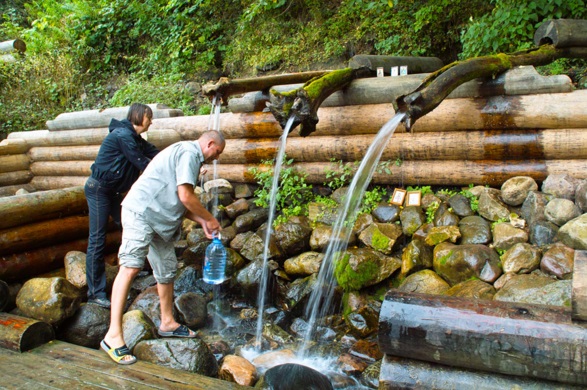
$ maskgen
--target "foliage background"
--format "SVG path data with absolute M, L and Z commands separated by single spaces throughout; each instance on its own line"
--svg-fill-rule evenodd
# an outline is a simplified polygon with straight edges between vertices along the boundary
M 10 132 L 45 128 L 45 122 L 63 112 L 126 105 L 134 101 L 165 103 L 188 114 L 205 113 L 210 103 L 185 85 L 218 80 L 219 76 L 243 77 L 282 72 L 342 68 L 354 54 L 379 54 L 409 56 L 435 56 L 447 62 L 500 52 L 508 53 L 533 46 L 533 32 L 543 21 L 553 18 L 587 18 L 587 3 L 582 0 L 382 0 L 376 1 L 354 0 L 93 0 L 5 0 L 0 6 L 0 41 L 22 38 L 27 44 L 27 52 L 14 63 L 0 62 L 0 140 Z M 580 89 L 587 84 L 584 61 L 561 60 L 538 70 L 545 74 L 568 73 Z

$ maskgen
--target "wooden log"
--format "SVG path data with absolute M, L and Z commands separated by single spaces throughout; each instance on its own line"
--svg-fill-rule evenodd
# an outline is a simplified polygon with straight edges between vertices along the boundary
M 574 258 L 574 267 L 572 287 L 572 317 L 577 320 L 587 321 L 587 251 L 583 250 L 576 250 Z
M 398 166 L 391 160 L 387 166 L 392 174 L 379 171 L 375 172 L 372 179 L 373 184 L 406 186 L 407 185 L 429 185 L 466 186 L 470 184 L 480 185 L 499 186 L 508 179 L 517 176 L 529 176 L 540 182 L 546 179 L 549 174 L 569 174 L 579 179 L 587 179 L 587 160 L 493 160 L 464 161 L 448 160 L 429 160 L 425 161 L 404 161 Z M 232 182 L 245 183 L 256 183 L 250 168 L 257 168 L 262 171 L 274 168 L 261 164 L 220 164 L 216 167 L 218 176 Z M 306 175 L 306 182 L 312 184 L 322 184 L 328 181 L 326 175 L 328 171 L 339 171 L 338 164 L 321 162 L 317 163 L 292 163 L 293 170 Z M 212 173 L 213 165 L 204 165 L 205 169 Z
M 25 280 L 50 271 L 63 267 L 65 255 L 70 251 L 75 251 L 86 252 L 87 248 L 87 238 L 83 238 L 44 247 L 33 250 L 2 256 L 0 256 L 0 278 L 7 281 Z M 105 254 L 113 253 L 119 249 L 121 235 L 121 231 L 111 231 L 107 235 Z
M 36 176 L 78 176 L 89 177 L 91 173 L 91 169 L 90 168 L 93 163 L 92 159 L 83 161 L 45 161 L 35 162 L 31 164 L 31 172 Z
M 30 162 L 29 157 L 25 154 L 16 154 L 12 155 L 0 155 L 0 173 L 14 172 L 17 171 L 25 171 L 29 169 Z
M 0 347 L 19 352 L 27 351 L 49 342 L 55 338 L 53 327 L 48 323 L 8 313 L 0 313 Z
M 47 191 L 61 189 L 66 189 L 72 187 L 84 186 L 87 180 L 87 177 L 81 176 L 37 176 L 32 179 L 30 184 L 38 191 Z
M 0 214 L 2 217 L 0 220 L 0 229 L 27 224 L 32 222 L 79 214 L 87 211 L 87 204 L 84 193 L 84 188 L 80 186 L 71 188 L 27 194 L 4 198 L 0 198 Z
M 141 136 L 146 140 L 154 145 L 161 150 L 170 145 L 177 142 L 181 141 L 182 139 L 180 135 L 177 131 L 170 129 L 162 129 L 160 130 L 150 130 L 145 133 L 142 133 Z
M 13 196 L 21 189 L 24 189 L 27 193 L 34 192 L 37 190 L 29 183 L 26 184 L 14 185 L 4 186 L 0 187 L 0 197 L 4 197 Z
M 587 47 L 587 20 L 567 19 L 555 19 L 545 21 L 536 29 L 533 40 L 535 45 L 539 46 L 547 44 L 551 44 L 557 48 L 580 47 Z
M 390 390 L 394 389 L 413 390 L 443 390 L 466 389 L 474 385 L 475 390 L 516 389 L 551 390 L 579 390 L 583 387 L 549 381 L 537 380 L 523 377 L 484 372 L 448 366 L 427 362 L 385 355 L 382 361 L 380 373 L 378 390 Z
M 484 97 L 498 95 L 516 95 L 573 92 L 572 82 L 567 75 L 544 76 L 540 75 L 533 66 L 515 67 L 494 78 L 484 78 L 472 80 L 461 85 L 448 95 L 446 99 Z M 352 81 L 347 87 L 334 93 L 324 100 L 320 107 L 328 107 L 390 103 L 396 100 L 399 96 L 404 95 L 416 89 L 428 74 L 424 73 L 398 77 L 378 77 L 357 79 Z M 246 93 L 242 98 L 231 98 L 227 106 L 231 112 L 236 113 L 259 111 L 265 110 L 270 95 L 262 91 Z M 275 86 L 274 89 L 280 92 L 284 92 L 299 88 L 302 84 Z
M 363 67 L 370 69 L 375 76 L 378 67 L 382 67 L 385 75 L 391 75 L 391 67 L 396 66 L 408 66 L 408 74 L 425 73 L 433 72 L 441 68 L 444 64 L 439 58 L 433 57 L 394 56 L 380 55 L 354 55 L 349 61 L 349 67 L 357 69 Z
M 5 139 L 0 142 L 0 155 L 4 155 L 25 154 L 29 150 L 29 146 L 25 140 L 19 139 Z
M 6 255 L 44 247 L 85 237 L 87 238 L 89 230 L 89 217 L 81 215 L 71 216 L 17 226 L 0 230 L 0 255 Z M 115 230 L 114 224 L 110 228 L 110 230 Z
M 9 288 L 7 283 L 2 280 L 0 280 L 0 312 L 4 311 L 5 309 L 8 305 L 10 300 L 10 293 Z
M 587 385 L 587 366 L 584 361 L 587 351 L 587 328 L 571 323 L 570 312 L 564 308 L 496 301 L 474 301 L 462 298 L 401 292 L 392 289 L 388 291 L 380 310 L 378 340 L 381 351 L 386 354 L 458 367 L 535 378 L 579 385 Z
M 37 147 L 32 147 L 28 153 L 29 157 L 33 162 L 48 161 L 59 161 L 82 160 L 87 160 L 94 161 L 99 151 L 100 145 L 83 145 L 79 146 L 59 146 Z
M 26 50 L 26 44 L 23 40 L 19 39 L 13 39 L 15 40 L 11 40 L 0 42 L 0 53 L 6 53 L 15 50 L 19 52 L 24 53 Z
M 393 136 L 381 155 L 381 160 L 477 160 L 540 159 L 587 159 L 587 129 L 560 129 L 558 130 L 517 130 L 419 133 L 421 134 L 400 133 Z M 286 155 L 296 162 L 322 162 L 336 160 L 351 162 L 361 161 L 376 135 L 358 135 L 292 137 L 286 141 Z M 225 149 L 219 160 L 223 164 L 237 164 L 258 163 L 275 158 L 280 142 L 278 138 L 264 139 L 234 139 L 227 142 Z M 466 145 L 466 147 L 454 147 L 457 145 Z
M 587 128 L 587 112 L 575 108 L 587 104 L 587 90 L 578 90 L 570 93 L 509 96 L 496 96 L 480 98 L 446 99 L 433 111 L 418 121 L 413 128 L 414 132 L 478 130 Z M 335 135 L 376 134 L 395 114 L 392 104 L 381 104 L 338 107 L 325 107 L 318 110 L 319 121 L 315 135 Z M 220 128 L 226 139 L 245 138 L 269 138 L 281 136 L 283 131 L 270 113 L 255 112 L 251 113 L 220 113 Z M 196 139 L 208 129 L 209 116 L 188 116 L 154 121 L 153 129 L 172 129 L 177 131 L 183 139 Z M 405 126 L 399 125 L 396 133 L 405 132 Z M 288 137 L 299 136 L 298 132 L 293 132 Z
M 96 129 L 88 129 L 72 130 L 61 132 L 50 132 L 47 130 L 43 130 L 20 132 L 13 132 L 8 135 L 8 139 L 22 139 L 26 141 L 30 147 L 43 146 L 58 146 L 91 145 L 100 145 L 108 133 L 108 128 L 98 128 Z
M 129 106 L 125 107 L 118 107 L 101 110 L 91 110 L 60 114 L 53 120 L 46 121 L 47 127 L 50 131 L 83 129 L 88 128 L 108 127 L 112 119 L 116 119 L 121 120 L 127 117 Z M 183 116 L 183 111 L 176 109 L 170 109 L 169 107 L 157 104 L 150 105 L 153 112 L 153 118 L 165 118 Z M 165 108 L 160 108 L 162 106 Z
M 30 182 L 33 176 L 30 170 L 19 170 L 21 171 L 4 172 L 0 174 L 0 186 L 14 185 L 21 184 L 25 184 Z

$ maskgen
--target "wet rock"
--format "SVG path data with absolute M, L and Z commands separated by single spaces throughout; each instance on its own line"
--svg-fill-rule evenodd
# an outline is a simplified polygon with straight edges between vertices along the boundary
M 144 312 L 153 322 L 157 327 L 161 324 L 160 309 L 160 303 L 158 294 L 157 290 L 157 286 L 152 286 L 140 293 L 127 310 L 139 310 Z
M 324 257 L 324 253 L 310 251 L 301 254 L 293 258 L 286 260 L 284 264 L 284 269 L 288 275 L 297 276 L 306 276 L 318 272 L 320 268 L 321 263 Z
M 425 223 L 426 219 L 421 207 L 417 206 L 408 206 L 403 209 L 400 214 L 400 218 L 403 232 L 406 236 L 410 236 L 417 231 L 419 227 Z
M 379 222 L 384 223 L 394 223 L 399 220 L 400 211 L 400 207 L 396 205 L 391 205 L 387 203 L 381 203 L 372 211 L 371 215 Z
M 473 277 L 477 277 L 483 281 L 490 283 L 494 282 L 502 273 L 500 266 L 500 260 L 495 250 L 483 245 L 455 245 L 447 243 L 441 243 L 434 248 L 433 255 L 433 266 L 435 271 L 452 286 L 461 282 L 468 280 Z
M 75 287 L 65 279 L 61 277 L 54 277 L 52 278 L 33 278 L 24 283 L 17 296 L 16 301 L 17 308 L 27 317 L 46 322 L 52 325 L 58 324 L 67 318 L 72 316 L 78 309 L 82 300 L 82 294 L 80 290 Z
M 176 298 L 174 304 L 178 314 L 180 323 L 183 323 L 190 328 L 197 329 L 203 327 L 206 323 L 208 314 L 207 311 L 207 301 L 205 297 L 200 294 L 192 292 L 188 292 L 181 295 Z
M 410 275 L 402 282 L 398 288 L 399 291 L 420 293 L 441 295 L 445 293 L 451 286 L 435 272 L 428 269 L 426 269 Z
M 493 283 L 493 287 L 497 290 L 499 290 L 511 279 L 517 276 L 517 274 L 513 273 L 504 273 Z
M 254 234 L 253 232 L 247 231 L 248 232 L 241 233 L 237 233 L 233 240 L 231 241 L 229 246 L 236 251 L 240 252 L 245 245 L 246 241 L 248 240 L 250 236 Z
M 362 306 L 357 310 L 347 314 L 344 319 L 351 333 L 358 338 L 363 338 L 375 333 L 378 328 L 380 306 L 380 302 L 370 301 L 366 305 Z
M 201 278 L 201 270 L 196 269 L 196 267 L 190 265 L 183 268 L 178 271 L 177 276 L 174 282 L 174 295 L 179 296 L 185 293 L 189 292 L 193 292 L 197 293 L 202 291 L 196 286 L 197 279 Z
M 543 181 L 541 189 L 543 193 L 552 195 L 556 198 L 562 198 L 574 201 L 575 197 L 575 190 L 579 182 L 578 180 L 571 176 L 567 174 L 551 174 Z
M 156 339 L 158 338 L 157 332 L 157 328 L 151 319 L 146 314 L 139 310 L 130 310 L 123 314 L 122 324 L 123 336 L 126 344 L 132 352 L 136 345 L 142 341 Z
M 538 268 L 540 264 L 541 257 L 541 253 L 539 249 L 532 245 L 527 243 L 519 243 L 514 245 L 504 253 L 501 259 L 502 263 L 503 271 L 507 273 L 515 273 L 519 274 L 524 273 L 529 273 Z
M 187 239 L 188 246 L 192 246 L 196 245 L 201 242 L 205 242 L 209 244 L 212 241 L 207 238 L 205 233 L 203 229 L 201 228 L 194 228 L 190 230 L 190 231 L 186 236 L 186 241 Z
M 236 279 L 238 284 L 243 290 L 247 292 L 252 293 L 256 290 L 263 271 L 263 259 L 252 262 L 248 264 L 236 274 Z M 270 260 L 267 265 L 269 267 L 268 270 L 270 272 L 274 271 L 278 268 L 278 264 Z
M 531 225 L 539 221 L 542 221 L 546 219 L 544 212 L 546 205 L 549 200 L 548 196 L 540 192 L 534 191 L 530 191 L 521 208 L 520 211 L 521 216 Z
M 370 214 L 362 213 L 358 215 L 353 228 L 353 233 L 354 235 L 358 235 L 365 229 L 369 226 L 374 223 L 374 219 L 372 215 Z
M 246 200 L 241 198 L 236 201 L 225 207 L 225 211 L 227 215 L 230 219 L 234 219 L 239 216 L 249 211 L 249 204 Z
M 486 191 L 482 193 L 479 199 L 478 210 L 479 215 L 486 219 L 490 221 L 509 220 L 510 212 L 507 206 L 500 200 L 498 195 L 491 191 Z
M 267 221 L 269 210 L 264 208 L 260 208 L 258 209 L 252 210 L 244 214 L 239 216 L 234 220 L 233 225 L 237 233 L 241 233 L 247 231 L 255 230 Z
M 297 357 L 294 351 L 290 349 L 282 349 L 278 351 L 272 351 L 264 353 L 256 357 L 251 362 L 256 366 L 259 371 L 263 371 L 279 365 L 290 363 L 296 360 Z
M 405 248 L 402 254 L 401 275 L 404 277 L 420 270 L 432 268 L 433 262 L 433 255 L 432 248 L 419 239 L 412 239 Z
M 584 214 L 568 222 L 558 230 L 557 238 L 563 243 L 571 248 L 576 249 L 583 250 L 587 250 L 587 214 Z
M 193 266 L 201 270 L 203 266 L 205 255 L 206 250 L 211 241 L 206 239 L 205 241 L 201 241 L 192 246 L 188 247 L 184 252 L 182 256 L 183 261 L 187 265 Z
M 468 198 L 461 194 L 455 194 L 449 198 L 448 203 L 458 217 L 463 217 L 472 216 L 475 214 L 471 208 L 470 202 Z
M 350 248 L 344 254 L 335 264 L 335 269 L 334 274 L 338 283 L 345 291 L 356 290 L 376 284 L 387 278 L 401 267 L 401 261 L 394 257 L 385 256 L 374 250 L 367 248 Z
M 337 189 L 332 193 L 331 198 L 337 202 L 339 204 L 344 204 L 345 198 L 348 192 L 349 187 L 348 186 L 344 186 Z
M 493 247 L 500 250 L 507 250 L 512 246 L 518 243 L 524 243 L 528 241 L 528 233 L 521 229 L 517 228 L 513 226 L 509 223 L 496 223 L 493 229 Z
M 214 356 L 203 341 L 198 339 L 168 339 L 162 339 L 142 341 L 135 347 L 133 352 L 138 359 L 161 365 L 167 367 L 178 369 L 207 376 L 215 377 L 218 372 L 218 365 Z
M 379 380 L 382 360 L 381 359 L 376 362 L 368 366 L 363 372 L 360 378 L 360 382 L 365 386 L 369 388 L 378 389 L 379 387 Z
M 551 278 L 538 276 L 531 274 L 523 274 L 511 278 L 494 296 L 494 300 L 501 301 L 560 306 L 565 307 L 570 307 L 571 301 L 571 281 L 565 280 L 557 281 Z
M 337 363 L 342 372 L 348 375 L 358 376 L 368 367 L 368 363 L 357 357 L 351 355 L 347 353 L 344 353 L 338 358 Z
M 334 388 L 327 376 L 318 371 L 306 366 L 293 363 L 283 363 L 285 364 L 275 365 L 266 371 L 264 375 L 261 379 L 255 386 L 256 389 L 273 390 L 298 390 L 302 389 L 323 390 L 333 390 Z
M 374 341 L 364 340 L 358 340 L 349 350 L 349 354 L 364 360 L 368 362 L 372 363 L 383 358 L 383 354 L 380 349 L 378 343 Z
M 553 223 L 558 226 L 562 226 L 569 221 L 581 215 L 581 211 L 578 206 L 574 204 L 571 200 L 558 198 L 554 198 L 548 203 L 545 208 L 545 216 L 547 220 Z
M 309 242 L 312 233 L 312 229 L 307 218 L 303 217 L 294 217 L 276 227 L 274 230 L 273 236 L 282 256 L 289 257 L 297 255 L 311 248 Z
M 541 259 L 540 268 L 545 273 L 556 276 L 559 279 L 571 279 L 573 274 L 575 250 L 561 243 L 555 244 L 545 251 Z
M 264 248 L 265 243 L 264 240 L 260 235 L 255 233 L 249 236 L 240 252 L 243 257 L 250 261 L 263 260 Z M 270 240 L 270 244 L 268 248 L 268 258 L 279 257 L 281 254 L 277 248 L 274 240 Z
M 455 244 L 461 236 L 459 228 L 455 225 L 442 225 L 440 226 L 436 226 L 431 228 L 428 234 L 425 239 L 425 243 L 430 246 L 434 246 L 442 242 L 449 241 Z
M 517 176 L 509 179 L 504 182 L 501 187 L 501 196 L 504 202 L 505 203 L 512 206 L 518 206 L 523 204 L 530 191 L 538 191 L 538 186 L 536 182 L 533 178 L 526 176 Z
M 231 248 L 226 248 L 227 253 L 227 257 L 226 268 L 225 273 L 227 277 L 231 277 L 234 275 L 246 265 L 246 261 L 244 257 L 243 257 L 236 251 Z
M 204 183 L 203 187 L 205 192 L 209 193 L 218 194 L 234 194 L 234 189 L 230 182 L 225 179 L 221 179 L 210 180 Z
M 529 241 L 530 243 L 540 247 L 554 243 L 557 234 L 559 230 L 559 227 L 548 221 L 544 220 L 542 221 L 538 221 L 530 225 L 529 230 Z
M 102 340 L 108 330 L 110 319 L 110 310 L 101 307 L 97 305 L 86 304 L 80 307 L 73 316 L 65 320 L 59 328 L 58 339 L 74 344 L 96 349 L 99 348 L 100 341 Z
M 361 232 L 358 238 L 364 245 L 387 255 L 391 254 L 397 241 L 403 235 L 401 227 L 395 224 L 383 223 L 376 223 L 369 226 Z
M 495 288 L 491 284 L 475 279 L 473 280 L 469 280 L 458 284 L 452 287 L 444 293 L 447 295 L 466 298 L 475 299 L 479 299 L 492 300 L 496 292 Z
M 234 197 L 237 199 L 244 198 L 248 198 L 253 197 L 256 186 L 251 184 L 241 183 L 234 185 Z
M 460 220 L 458 216 L 449 210 L 447 208 L 447 210 L 441 213 L 437 212 L 435 215 L 434 222 L 435 226 L 457 226 Z
M 253 386 L 255 383 L 257 374 L 255 366 L 243 357 L 232 355 L 228 355 L 224 357 L 218 375 L 219 379 L 245 386 Z
M 291 283 L 285 295 L 287 307 L 292 311 L 296 313 L 301 312 L 314 288 L 327 288 L 327 286 L 317 286 L 316 283 L 317 278 L 315 273 L 305 278 L 298 278 Z
M 322 252 L 328 245 L 331 245 L 331 241 L 333 230 L 332 226 L 320 223 L 318 223 L 314 228 L 311 235 L 309 243 L 312 251 Z M 343 228 L 339 235 L 337 241 L 346 241 L 346 232 Z M 356 236 L 351 233 L 348 241 L 348 245 L 354 245 L 356 240 Z
M 577 187 L 575 191 L 575 201 L 576 205 L 580 208 L 583 213 L 587 212 L 587 180 L 583 180 Z
M 421 207 L 426 210 L 434 203 L 439 204 L 441 203 L 441 201 L 438 197 L 431 193 L 426 193 L 428 194 L 423 195 L 421 201 Z
M 174 244 L 175 253 L 177 258 L 181 258 L 183 255 L 183 253 L 188 247 L 189 246 L 187 240 L 178 240 L 180 241 L 176 241 Z
M 424 241 L 430 231 L 434 225 L 431 223 L 425 223 L 419 227 L 413 234 L 412 236 L 412 240 L 417 239 Z
M 215 208 L 220 205 L 223 206 L 229 206 L 233 201 L 233 197 L 229 194 L 224 194 L 222 193 L 217 195 L 212 193 L 204 193 L 199 196 L 199 198 L 202 204 L 206 209 L 211 210 Z
M 487 244 L 493 240 L 490 222 L 479 216 L 470 216 L 462 219 L 459 223 L 459 227 L 461 234 L 461 244 Z
M 281 347 L 285 344 L 293 343 L 293 337 L 280 327 L 272 323 L 265 323 L 263 326 L 262 333 L 264 338 L 276 344 Z
M 326 204 L 319 202 L 310 202 L 308 205 L 308 216 L 309 220 L 315 223 L 320 223 L 328 225 L 333 225 L 336 221 L 338 214 L 338 204 Z
M 86 277 L 86 254 L 82 252 L 78 251 L 71 251 L 67 252 L 64 258 L 65 278 L 74 286 L 80 289 L 87 288 Z

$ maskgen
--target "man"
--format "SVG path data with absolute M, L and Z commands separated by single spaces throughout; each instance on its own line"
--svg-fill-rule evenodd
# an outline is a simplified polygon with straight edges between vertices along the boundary
M 120 269 L 114 282 L 111 300 L 111 319 L 110 328 L 100 345 L 117 364 L 133 364 L 136 360 L 124 343 L 122 329 L 122 317 L 125 303 L 132 282 L 143 266 L 147 253 L 157 284 L 161 310 L 161 323 L 158 330 L 159 335 L 165 337 L 181 337 L 194 338 L 196 334 L 184 325 L 177 323 L 173 317 L 173 291 L 177 262 L 175 254 L 174 242 L 179 238 L 182 218 L 186 217 L 200 224 L 208 238 L 212 238 L 212 233 L 221 230 L 219 222 L 205 208 L 194 193 L 200 169 L 204 162 L 208 163 L 218 158 L 225 148 L 225 141 L 220 132 L 212 130 L 203 133 L 197 141 L 184 141 L 176 143 L 166 148 L 155 157 L 132 187 L 122 203 L 122 217 L 123 233 L 119 256 Z

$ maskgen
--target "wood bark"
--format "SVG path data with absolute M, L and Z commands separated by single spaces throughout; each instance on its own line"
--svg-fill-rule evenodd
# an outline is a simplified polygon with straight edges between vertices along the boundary
M 459 62 L 452 63 L 433 73 L 423 81 L 422 85 L 413 92 L 397 99 L 393 106 L 398 110 L 406 114 L 404 121 L 408 130 L 420 118 L 433 110 L 454 90 L 463 83 L 476 78 L 495 76 L 515 66 L 532 65 L 536 66 L 548 64 L 559 58 L 587 58 L 587 48 L 572 48 L 558 49 L 550 45 L 544 45 L 538 48 L 516 53 L 510 55 L 502 54 L 474 58 Z
M 5 155 L 24 154 L 29 150 L 29 146 L 25 140 L 20 139 L 16 139 L 8 140 L 10 139 L 5 139 L 0 142 L 0 155 Z
M 99 151 L 100 145 L 83 145 L 79 146 L 59 146 L 37 147 L 33 147 L 29 150 L 28 155 L 33 162 L 50 161 L 90 160 L 94 161 Z
M 19 39 L 13 39 L 15 40 L 11 40 L 0 42 L 0 53 L 6 53 L 15 50 L 20 52 L 23 53 L 26 51 L 26 44 L 23 40 Z
M 31 163 L 31 172 L 36 176 L 78 176 L 89 177 L 91 173 L 91 169 L 90 168 L 93 163 L 90 159 L 85 161 L 42 161 Z
M 25 280 L 50 271 L 63 267 L 65 255 L 71 251 L 87 252 L 87 238 L 84 238 L 61 243 L 23 252 L 0 256 L 0 278 L 7 281 L 18 280 Z M 107 234 L 105 254 L 113 253 L 118 250 L 122 233 L 118 231 L 114 231 Z
M 466 369 L 410 359 L 389 356 L 385 356 L 382 361 L 380 373 L 378 390 L 390 390 L 394 389 L 413 390 L 421 390 L 426 389 L 443 390 L 466 389 L 474 386 L 475 390 L 516 389 L 551 390 L 581 390 L 582 386 L 576 386 L 549 381 L 538 380 L 517 376 L 506 375 Z
M 538 46 L 550 44 L 557 48 L 582 47 L 587 47 L 587 20 L 567 19 L 556 19 L 554 20 L 548 20 L 542 23 L 537 29 L 534 35 L 534 44 Z
M 14 185 L 19 184 L 25 184 L 30 182 L 33 177 L 32 171 L 28 170 L 19 170 L 21 171 L 4 172 L 0 174 L 0 186 Z
M 538 181 L 544 181 L 549 174 L 569 174 L 579 179 L 587 179 L 587 160 L 512 160 L 505 162 L 501 160 L 458 161 L 454 160 L 428 160 L 426 161 L 404 161 L 398 166 L 393 163 L 387 165 L 392 174 L 375 171 L 371 182 L 375 184 L 404 186 L 409 185 L 461 185 L 466 186 L 470 184 L 480 185 L 499 186 L 508 179 L 517 176 L 529 176 Z M 257 183 L 250 171 L 251 167 L 263 170 L 273 169 L 273 167 L 261 164 L 217 164 L 217 175 L 231 182 L 244 183 Z M 337 164 L 331 163 L 295 163 L 291 166 L 295 172 L 306 174 L 306 182 L 312 184 L 322 184 L 328 181 L 326 175 L 328 171 L 337 171 Z M 205 165 L 209 172 L 214 168 L 210 165 Z
M 22 352 L 30 350 L 48 342 L 54 340 L 55 336 L 53 328 L 50 324 L 37 320 L 8 313 L 0 313 L 0 347 L 18 352 Z
M 0 255 L 5 255 L 22 252 L 65 242 L 81 238 L 87 238 L 89 230 L 89 217 L 81 215 L 71 216 L 17 226 L 12 227 L 0 230 Z M 114 225 L 110 225 L 109 230 L 115 230 Z
M 13 155 L 3 155 L 5 156 L 0 155 L 0 173 L 4 173 L 18 171 L 25 171 L 29 169 L 30 161 L 26 154 L 15 154 Z
M 390 160 L 467 160 L 580 159 L 587 159 L 587 129 L 558 129 L 556 130 L 518 130 L 451 132 L 435 132 L 416 134 L 404 133 L 394 134 L 382 154 L 381 161 Z M 293 137 L 286 142 L 286 155 L 296 162 L 327 162 L 332 160 L 351 161 L 361 161 L 376 135 L 358 135 Z M 258 163 L 275 158 L 280 143 L 279 139 L 271 138 L 261 139 L 239 139 L 229 140 L 219 160 L 220 164 L 237 164 Z
M 379 320 L 379 331 L 378 338 L 381 351 L 387 354 L 452 366 L 548 380 L 578 385 L 587 385 L 587 367 L 584 361 L 587 351 L 587 328 L 572 323 L 567 309 L 537 305 L 492 301 L 472 301 L 468 299 L 452 297 L 400 292 L 395 290 L 389 290 L 382 305 Z
M 444 64 L 439 58 L 435 57 L 396 56 L 376 55 L 354 55 L 349 61 L 349 67 L 356 69 L 362 68 L 363 67 L 368 68 L 373 76 L 377 75 L 377 68 L 382 67 L 385 75 L 391 75 L 391 67 L 396 66 L 408 66 L 408 74 L 416 74 L 433 72 L 441 68 Z
M 84 186 L 87 180 L 87 176 L 37 176 L 32 179 L 30 184 L 38 191 L 45 191 L 61 189 L 66 189 L 72 187 Z
M 427 132 L 473 130 L 587 128 L 587 110 L 576 110 L 587 103 L 587 90 L 580 90 L 568 93 L 510 96 L 496 96 L 480 98 L 446 99 L 433 111 L 418 121 L 413 127 L 413 132 Z M 313 135 L 331 135 L 376 134 L 381 128 L 395 113 L 392 104 L 374 104 L 369 105 L 338 107 L 325 107 L 318 110 L 320 120 Z M 279 138 L 283 131 L 270 113 L 255 112 L 238 114 L 230 113 L 220 113 L 220 128 L 226 139 L 249 138 Z M 158 129 L 172 129 L 177 131 L 183 139 L 197 139 L 208 127 L 208 116 L 187 116 L 154 121 L 151 131 Z M 396 134 L 405 131 L 405 127 L 401 124 L 396 130 Z M 291 132 L 288 138 L 298 136 L 298 132 Z
M 63 146 L 86 145 L 100 145 L 108 133 L 108 128 L 98 128 L 96 129 L 86 129 L 72 130 L 60 132 L 50 132 L 47 130 L 43 130 L 20 132 L 13 132 L 8 135 L 8 140 L 19 139 L 25 140 L 30 147 L 45 146 Z
M 574 267 L 572 287 L 572 314 L 573 318 L 578 320 L 587 321 L 587 251 L 583 250 L 576 250 L 574 258 Z
M 446 99 L 483 97 L 499 95 L 518 95 L 572 92 L 574 88 L 569 77 L 565 75 L 547 76 L 540 75 L 533 66 L 515 67 L 493 78 L 481 78 L 469 81 L 461 85 L 448 95 Z M 358 79 L 353 80 L 346 88 L 335 92 L 324 100 L 320 107 L 336 107 L 341 106 L 392 103 L 400 96 L 408 93 L 417 88 L 428 74 L 414 74 L 400 77 L 377 77 Z M 261 91 L 246 93 L 243 97 L 230 99 L 228 106 L 229 110 L 234 113 L 261 111 L 266 108 L 266 104 L 269 100 L 269 93 Z M 301 87 L 301 84 L 273 87 L 280 92 L 285 92 Z
M 78 214 L 87 211 L 87 204 L 84 193 L 84 189 L 80 186 L 71 188 L 40 192 L 4 198 L 0 198 L 0 214 L 2 217 L 0 220 L 0 229 L 27 224 L 36 221 L 58 218 L 65 216 Z

